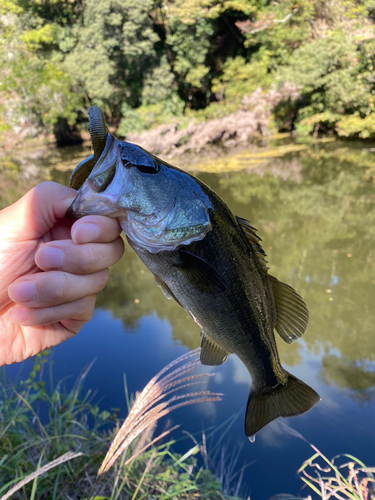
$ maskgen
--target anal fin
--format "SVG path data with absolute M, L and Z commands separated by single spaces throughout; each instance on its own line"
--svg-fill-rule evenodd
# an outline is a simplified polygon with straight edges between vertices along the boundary
M 204 365 L 216 366 L 224 363 L 230 353 L 225 350 L 210 337 L 202 331 L 202 337 L 200 359 L 201 363 Z

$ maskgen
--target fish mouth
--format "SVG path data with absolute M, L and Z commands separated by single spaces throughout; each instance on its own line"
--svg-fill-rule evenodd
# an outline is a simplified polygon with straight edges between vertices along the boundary
M 103 139 L 104 145 L 94 167 L 92 172 L 90 173 L 89 177 L 91 177 L 95 170 L 96 174 L 100 169 L 106 159 L 111 148 L 112 144 L 116 140 L 112 135 L 108 133 L 105 138 L 105 142 L 103 137 Z
M 75 199 L 72 203 L 69 207 L 65 215 L 68 219 L 74 222 L 75 221 L 82 217 L 83 216 L 78 216 L 75 212 L 73 207 Z
M 104 136 L 103 134 L 96 142 L 94 147 L 95 136 L 93 141 L 94 153 L 94 160 L 96 155 L 100 154 L 89 172 L 86 166 L 85 161 L 80 163 L 73 172 L 71 177 L 70 186 L 74 188 L 74 183 L 80 182 L 80 186 L 76 197 L 66 212 L 66 217 L 73 221 L 77 220 L 86 215 L 94 215 L 93 209 L 89 207 L 83 208 L 90 194 L 94 195 L 101 191 L 97 188 L 98 182 L 95 182 L 101 174 L 102 177 L 106 171 L 114 167 L 114 163 L 100 171 L 103 164 L 107 158 L 113 144 L 116 140 L 109 132 Z M 96 201 L 96 211 L 98 215 L 103 214 L 103 207 L 99 197 Z M 90 130 L 90 134 L 94 134 L 93 130 Z M 107 182 L 107 186 L 111 182 Z M 83 175 L 86 178 L 82 179 Z
M 112 202 L 106 198 L 103 199 L 96 194 L 91 192 L 80 191 L 68 209 L 66 215 L 70 220 L 75 221 L 87 215 L 93 215 L 108 216 L 113 218 L 123 216 L 124 214 L 124 209 L 118 207 Z

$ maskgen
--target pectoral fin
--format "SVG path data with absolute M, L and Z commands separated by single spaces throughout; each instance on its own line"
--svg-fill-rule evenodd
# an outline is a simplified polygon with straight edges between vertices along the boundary
M 223 364 L 226 360 L 229 354 L 230 354 L 218 345 L 212 338 L 207 335 L 202 331 L 202 338 L 201 347 L 200 360 L 203 365 L 208 365 L 215 366 Z
M 290 286 L 278 280 L 273 276 L 269 276 L 271 282 L 275 303 L 277 318 L 275 328 L 277 332 L 285 342 L 290 343 L 302 336 L 307 326 L 308 320 L 308 310 L 303 300 L 297 292 Z
M 213 294 L 223 292 L 226 290 L 227 286 L 223 277 L 211 266 L 203 259 L 185 250 L 180 250 L 180 259 L 178 263 L 174 264 L 184 276 L 195 288 L 204 293 Z

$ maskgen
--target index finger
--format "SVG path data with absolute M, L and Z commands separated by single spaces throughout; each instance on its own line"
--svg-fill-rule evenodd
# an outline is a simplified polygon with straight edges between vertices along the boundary
M 85 216 L 74 223 L 71 230 L 71 236 L 74 243 L 79 244 L 96 242 L 105 243 L 113 241 L 118 237 L 122 230 L 120 225 L 117 219 L 104 216 L 91 215 L 89 216 Z

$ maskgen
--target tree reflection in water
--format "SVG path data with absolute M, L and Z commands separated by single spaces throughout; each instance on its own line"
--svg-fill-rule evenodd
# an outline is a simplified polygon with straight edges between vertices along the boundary
M 310 322 L 302 341 L 289 346 L 278 341 L 282 362 L 290 366 L 301 363 L 301 350 L 306 348 L 321 357 L 321 376 L 324 381 L 341 389 L 348 389 L 353 398 L 364 400 L 373 397 L 375 384 L 375 184 L 375 154 L 362 143 L 316 143 L 272 149 L 262 152 L 243 152 L 233 156 L 216 158 L 200 165 L 195 164 L 196 174 L 223 198 L 235 214 L 248 219 L 258 228 L 269 262 L 271 274 L 293 286 L 304 297 L 310 312 Z M 125 257 L 112 270 L 108 286 L 98 297 L 97 307 L 108 310 L 130 330 L 135 329 L 141 318 L 155 311 L 160 319 L 168 318 L 174 340 L 192 349 L 200 345 L 200 331 L 189 315 L 172 300 L 166 300 L 150 273 L 127 245 Z M 0 194 L 0 208 L 16 200 L 28 189 L 42 180 L 49 179 L 68 184 L 69 170 L 88 152 L 76 149 L 50 151 L 50 166 L 47 157 L 35 168 L 35 159 L 29 172 L 26 160 L 17 165 L 8 158 L 0 168 L 0 181 L 4 188 Z
M 300 350 L 305 346 L 311 351 L 322 355 L 321 375 L 324 381 L 349 390 L 355 399 L 371 397 L 375 383 L 375 310 L 374 306 L 375 288 L 375 157 L 373 153 L 352 147 L 323 146 L 318 144 L 298 153 L 274 160 L 250 170 L 217 174 L 200 173 L 199 177 L 217 192 L 235 213 L 250 220 L 258 228 L 270 265 L 270 273 L 292 285 L 305 299 L 310 312 L 310 322 L 302 342 L 290 345 L 278 342 L 281 357 L 284 363 L 290 366 L 301 362 Z M 113 268 L 109 285 L 98 301 L 98 306 L 108 309 L 127 326 L 134 327 L 143 316 L 155 311 L 160 318 L 168 318 L 175 339 L 192 349 L 200 344 L 199 329 L 185 312 L 171 300 L 167 301 L 154 282 L 153 277 L 128 246 L 125 259 Z M 225 170 L 225 165 L 218 164 L 218 170 Z

